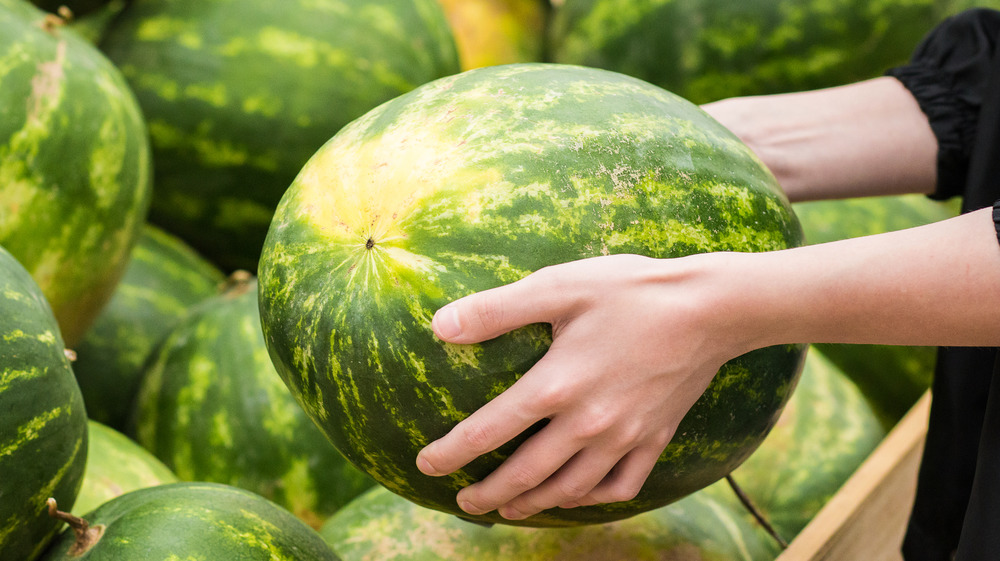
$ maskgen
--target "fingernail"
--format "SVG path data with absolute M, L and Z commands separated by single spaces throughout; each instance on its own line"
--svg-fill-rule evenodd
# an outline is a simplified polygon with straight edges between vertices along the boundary
M 450 339 L 460 336 L 462 332 L 457 309 L 455 306 L 448 305 L 440 309 L 435 315 L 432 321 L 435 330 L 442 339 Z
M 426 459 L 423 455 L 418 455 L 416 461 L 417 466 L 420 471 L 426 475 L 432 476 L 436 476 L 441 475 Z
M 470 514 L 477 515 L 483 514 L 488 511 L 486 511 L 479 508 L 467 501 L 459 501 L 459 507 L 464 511 Z
M 575 508 L 581 506 L 581 503 L 580 503 L 576 501 L 571 501 L 573 502 L 568 502 L 561 505 L 560 504 L 560 508 L 567 509 L 571 508 Z
M 498 509 L 498 513 L 504 518 L 510 520 L 520 520 L 528 517 L 515 508 L 507 506 L 505 506 Z

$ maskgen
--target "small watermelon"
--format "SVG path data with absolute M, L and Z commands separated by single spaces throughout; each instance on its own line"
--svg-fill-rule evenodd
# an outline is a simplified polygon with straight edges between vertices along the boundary
M 30 561 L 36 558 L 56 533 L 59 525 L 46 514 L 46 498 L 53 497 L 71 507 L 80 489 L 87 455 L 87 423 L 83 399 L 74 377 L 56 320 L 40 289 L 30 275 L 12 255 L 0 246 L 0 560 Z
M 220 292 L 226 279 L 223 273 L 179 239 L 148 223 L 143 229 L 125 272 L 110 301 L 97 318 L 81 343 L 76 347 L 77 355 L 74 370 L 86 403 L 89 417 L 119 431 L 125 431 L 142 378 L 144 364 L 153 349 L 194 305 Z
M 613 253 L 671 257 L 719 250 L 768 251 L 800 244 L 801 231 L 789 204 L 769 171 L 743 143 L 696 106 L 655 86 L 621 74 L 567 65 L 517 64 L 476 69 L 436 81 L 394 99 L 344 128 L 312 158 L 286 193 L 272 223 L 260 264 L 261 317 L 267 345 L 279 373 L 305 408 L 347 458 L 386 487 L 422 505 L 461 515 L 454 494 L 497 468 L 518 440 L 448 476 L 433 479 L 416 470 L 416 453 L 509 386 L 545 353 L 551 340 L 549 328 L 534 324 L 480 345 L 447 345 L 433 335 L 430 324 L 434 310 L 461 296 L 516 280 L 546 265 Z M 722 478 L 752 453 L 775 421 L 796 381 L 805 347 L 796 345 L 764 348 L 730 361 L 687 415 L 636 500 L 609 505 L 549 510 L 517 524 L 554 526 L 606 522 L 663 506 Z M 493 512 L 476 520 L 510 523 Z
M 724 482 L 695 493 L 673 504 L 618 522 L 583 527 L 538 529 L 501 525 L 488 526 L 472 523 L 441 512 L 421 507 L 380 487 L 368 491 L 332 517 L 320 530 L 321 535 L 344 561 L 549 561 L 567 559 L 582 561 L 772 561 L 778 553 L 778 544 L 755 525 Z
M 88 453 L 84 476 L 79 495 L 71 510 L 75 513 L 85 515 L 107 501 L 130 491 L 179 481 L 170 469 L 137 443 L 120 432 L 95 421 L 91 420 L 88 424 Z
M 298 405 L 270 362 L 261 331 L 255 278 L 234 279 L 226 293 L 202 302 L 171 331 L 148 363 L 135 408 L 133 438 L 172 469 L 181 480 L 218 482 L 245 488 L 276 502 L 315 527 L 352 498 L 375 483 L 347 462 Z
M 118 69 L 87 41 L 26 1 L 0 1 L 0 40 L 4 63 L 0 70 L 0 179 L 0 242 L 30 271 L 51 305 L 67 345 L 75 346 L 108 300 L 121 277 L 149 208 L 151 163 L 147 131 L 140 108 Z
M 239 268 L 254 272 L 270 219 L 281 195 L 310 155 L 341 127 L 378 104 L 433 79 L 459 71 L 453 36 L 436 0 L 134 0 L 108 27 L 99 46 L 119 66 L 136 94 L 149 123 L 156 166 L 150 221 L 177 235 L 229 273 Z
M 72 527 L 62 532 L 40 560 L 45 561 L 201 560 L 320 561 L 338 561 L 338 557 L 317 533 L 285 510 L 260 496 L 238 488 L 218 484 L 180 482 L 139 489 L 111 499 L 87 515 L 86 520 L 72 520 Z M 89 531 L 78 537 L 74 530 L 84 523 Z M 54 514 L 65 520 L 65 514 L 55 509 Z

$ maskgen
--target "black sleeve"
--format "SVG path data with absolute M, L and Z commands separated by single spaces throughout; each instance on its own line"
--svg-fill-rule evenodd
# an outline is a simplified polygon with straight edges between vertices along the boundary
M 976 137 L 978 117 L 987 90 L 996 44 L 1000 36 L 1000 11 L 981 8 L 966 10 L 945 20 L 929 33 L 916 48 L 909 63 L 889 70 L 886 74 L 899 80 L 909 89 L 928 118 L 939 145 L 937 168 L 937 187 L 931 198 L 942 199 L 962 195 L 966 184 L 970 157 Z

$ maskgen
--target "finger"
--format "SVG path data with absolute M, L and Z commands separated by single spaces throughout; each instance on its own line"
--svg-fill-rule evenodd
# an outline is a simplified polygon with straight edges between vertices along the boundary
M 543 356 L 536 365 L 507 389 L 457 424 L 444 436 L 430 443 L 419 452 L 416 459 L 418 469 L 427 475 L 437 476 L 452 473 L 476 458 L 493 450 L 519 435 L 537 422 L 551 415 L 553 400 L 538 397 L 544 392 L 538 385 L 546 380 L 544 374 L 532 374 L 544 369 L 547 358 Z
M 569 501 L 574 501 L 588 495 L 596 486 L 600 484 L 622 458 L 627 451 L 599 444 L 580 451 L 555 473 L 541 484 L 516 497 L 498 508 L 499 515 L 511 520 L 520 520 L 548 509 L 556 507 Z
M 564 437 L 568 429 L 567 424 L 556 418 L 537 433 L 523 443 L 493 472 L 481 481 L 461 490 L 456 497 L 460 507 L 471 514 L 481 514 L 491 511 L 542 484 L 581 451 L 581 447 L 578 440 Z M 594 484 L 601 480 L 598 476 Z
M 448 304 L 435 313 L 431 325 L 434 332 L 440 339 L 454 343 L 474 343 L 491 339 L 514 329 L 533 323 L 549 323 L 558 313 L 565 300 L 560 292 L 547 289 L 550 273 L 543 269 L 513 283 L 469 295 Z
M 568 508 L 632 500 L 640 492 L 643 485 L 653 469 L 663 450 L 653 446 L 634 448 L 624 456 L 590 492 L 573 501 L 564 502 L 559 505 L 563 508 Z

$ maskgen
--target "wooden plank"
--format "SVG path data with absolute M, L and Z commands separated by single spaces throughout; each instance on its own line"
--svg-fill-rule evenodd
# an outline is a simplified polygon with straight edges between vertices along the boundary
M 927 428 L 930 398 L 927 392 L 892 430 L 855 473 L 792 542 L 776 561 L 843 561 L 848 560 L 883 561 L 901 561 L 899 550 L 912 505 L 919 463 Z

